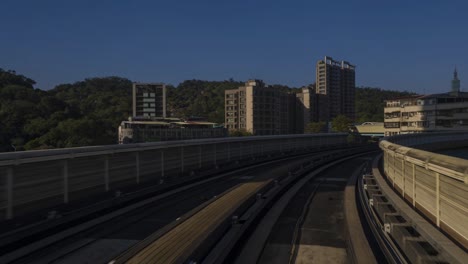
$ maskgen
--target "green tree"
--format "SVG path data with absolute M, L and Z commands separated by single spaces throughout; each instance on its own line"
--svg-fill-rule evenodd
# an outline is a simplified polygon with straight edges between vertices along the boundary
M 318 122 L 311 122 L 307 124 L 304 130 L 305 133 L 319 133 L 324 131 L 326 123 L 322 121 Z
M 247 131 L 244 129 L 240 129 L 238 130 L 233 130 L 229 132 L 229 136 L 234 137 L 239 137 L 250 136 L 254 135 L 252 133 Z
M 332 129 L 335 132 L 347 132 L 349 131 L 349 127 L 352 123 L 351 119 L 343 115 L 338 115 L 331 121 Z

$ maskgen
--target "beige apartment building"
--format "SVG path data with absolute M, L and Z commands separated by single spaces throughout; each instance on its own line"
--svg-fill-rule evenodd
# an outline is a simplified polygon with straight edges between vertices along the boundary
M 451 92 L 438 94 L 426 95 L 421 95 L 391 100 L 387 100 L 384 110 L 384 121 L 385 136 L 389 136 L 401 134 L 453 130 L 468 130 L 468 92 L 460 92 L 460 82 L 458 79 L 457 73 L 455 70 L 453 83 Z
M 263 81 L 259 80 L 248 80 L 243 87 L 225 91 L 225 126 L 229 131 L 238 130 L 244 130 L 250 132 L 255 135 L 273 135 L 297 133 L 295 113 L 296 107 L 296 95 L 282 90 L 265 85 Z
M 267 86 L 260 80 L 248 80 L 243 87 L 225 91 L 225 127 L 229 130 L 244 130 L 257 135 L 272 135 L 298 133 L 304 133 L 304 128 L 308 123 L 322 121 L 329 122 L 338 115 L 345 115 L 351 119 L 355 120 L 355 66 L 345 61 L 335 61 L 327 56 L 322 60 L 316 63 L 316 86 L 303 87 L 300 93 L 295 93 Z

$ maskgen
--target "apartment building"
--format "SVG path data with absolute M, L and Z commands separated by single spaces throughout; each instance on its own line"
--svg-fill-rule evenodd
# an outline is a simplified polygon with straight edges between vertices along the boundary
M 316 94 L 322 95 L 321 98 L 322 104 L 321 102 L 319 117 L 315 118 L 327 122 L 339 115 L 344 115 L 353 120 L 355 119 L 355 66 L 346 61 L 336 61 L 326 55 L 323 60 L 318 61 L 316 65 Z
M 132 92 L 133 100 L 133 117 L 154 118 L 166 118 L 166 86 L 161 83 L 133 83 L 133 88 Z
M 264 81 L 258 80 L 248 80 L 243 87 L 225 91 L 225 127 L 229 130 L 244 130 L 250 132 L 255 135 L 274 135 L 296 133 L 295 111 L 296 107 L 296 95 L 280 89 L 265 85 Z
M 460 92 L 460 82 L 458 79 L 457 72 L 455 71 L 451 91 L 447 93 L 424 95 L 420 95 L 386 101 L 386 106 L 384 109 L 384 121 L 385 136 L 389 136 L 401 134 L 427 132 L 451 130 L 468 130 L 468 92 Z

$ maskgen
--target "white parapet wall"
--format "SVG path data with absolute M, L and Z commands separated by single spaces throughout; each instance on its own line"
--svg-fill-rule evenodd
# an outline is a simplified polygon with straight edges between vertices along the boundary
M 439 154 L 419 149 L 418 146 L 424 146 L 430 149 L 431 143 L 435 149 L 442 149 L 446 145 L 453 145 L 457 142 L 466 142 L 468 138 L 468 132 L 444 132 L 446 133 L 416 134 L 384 138 L 380 143 L 380 147 L 383 151 L 383 169 L 388 180 L 397 192 L 417 210 L 422 213 L 438 227 L 458 242 L 466 249 L 468 245 L 468 160 Z

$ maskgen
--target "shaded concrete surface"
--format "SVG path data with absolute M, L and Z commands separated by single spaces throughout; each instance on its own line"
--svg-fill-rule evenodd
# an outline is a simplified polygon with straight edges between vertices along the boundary
M 298 246 L 296 246 L 297 253 L 296 258 L 296 263 L 324 263 L 319 261 L 335 259 L 332 263 L 346 263 L 347 254 L 346 253 L 346 238 L 343 208 L 343 192 L 346 182 L 335 182 L 331 183 L 325 183 L 320 185 L 315 196 L 307 209 L 308 212 L 299 231 L 299 237 Z
M 122 253 L 132 245 L 138 242 L 167 225 L 204 202 L 232 187 L 240 183 L 256 181 L 287 175 L 288 169 L 310 159 L 309 157 L 270 165 L 266 167 L 251 169 L 236 175 L 227 177 L 165 198 L 120 216 L 107 222 L 46 248 L 15 262 L 16 263 L 103 263 Z
M 299 245 L 298 255 L 295 261 L 295 263 L 301 264 L 312 263 L 347 263 L 347 254 L 346 249 L 342 248 L 331 247 L 315 245 Z
M 77 263 L 105 263 L 106 261 L 128 249 L 131 245 L 129 242 L 126 247 L 122 241 L 131 241 L 138 242 L 181 216 L 185 213 L 225 190 L 245 181 L 236 177 L 231 177 L 221 182 L 217 182 L 210 184 L 168 197 L 116 218 L 108 222 L 99 225 L 87 231 L 45 249 L 21 260 L 17 263 L 68 263 L 74 259 L 81 260 Z M 104 255 L 109 257 L 103 262 Z M 102 253 L 103 257 L 98 255 Z
M 138 240 L 111 239 L 100 239 L 96 241 L 95 240 L 93 248 L 88 247 L 84 247 L 74 251 L 70 254 L 65 257 L 59 258 L 55 261 L 48 263 L 80 264 L 105 263 L 113 257 L 113 252 L 122 251 L 135 244 Z M 88 256 L 87 259 L 83 259 L 82 255 Z
M 316 179 L 308 182 L 296 195 L 291 201 L 278 220 L 269 236 L 268 241 L 259 260 L 259 263 L 349 263 L 349 258 L 347 254 L 346 227 L 344 216 L 344 191 L 348 179 L 359 165 L 369 159 L 363 157 L 346 161 L 335 167 L 326 170 Z

